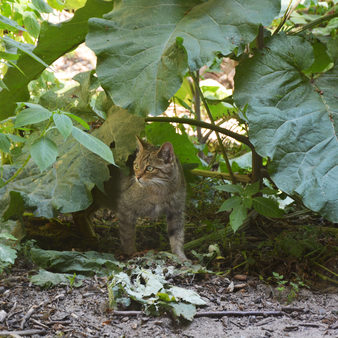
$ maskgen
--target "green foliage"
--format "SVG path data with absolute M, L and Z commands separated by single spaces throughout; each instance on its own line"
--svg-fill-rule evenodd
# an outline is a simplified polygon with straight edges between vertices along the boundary
M 109 174 L 106 161 L 123 167 L 135 147 L 134 136 L 144 133 L 144 120 L 136 115 L 158 115 L 164 111 L 171 99 L 187 109 L 187 113 L 200 123 L 197 112 L 201 110 L 201 120 L 205 119 L 207 110 L 218 125 L 229 117 L 236 117 L 245 133 L 249 129 L 250 141 L 242 142 L 249 147 L 232 150 L 231 170 L 237 174 L 252 172 L 254 178 L 258 176 L 254 166 L 257 157 L 254 151 L 239 159 L 237 155 L 252 149 L 251 143 L 268 164 L 269 171 L 278 188 L 291 195 L 301 195 L 306 206 L 332 220 L 337 220 L 337 115 L 337 105 L 335 91 L 337 79 L 337 14 L 332 2 L 326 10 L 321 4 L 311 4 L 306 11 L 294 12 L 284 26 L 278 27 L 288 32 L 271 34 L 264 30 L 265 41 L 258 35 L 259 27 L 267 27 L 279 11 L 280 1 L 261 0 L 251 3 L 246 1 L 196 0 L 183 1 L 175 0 L 127 0 L 119 2 L 96 0 L 69 0 L 64 3 L 57 0 L 35 0 L 31 2 L 16 0 L 14 7 L 5 2 L 0 11 L 0 57 L 6 64 L 0 77 L 0 118 L 11 117 L 0 124 L 0 153 L 2 164 L 11 164 L 1 167 L 1 184 L 6 186 L 0 189 L 0 214 L 8 218 L 18 218 L 14 210 L 18 205 L 18 214 L 26 209 L 33 210 L 35 215 L 51 217 L 57 212 L 71 212 L 84 209 L 92 203 L 91 191 L 95 185 L 101 189 Z M 176 126 L 160 123 L 150 123 L 145 130 L 148 141 L 156 144 L 171 141 L 180 160 L 185 164 L 209 165 L 209 169 L 230 172 L 224 159 L 220 159 L 220 147 L 203 135 L 190 135 L 181 123 Z M 251 208 L 268 217 L 281 217 L 276 200 L 258 195 L 257 185 L 245 186 L 225 185 L 220 189 L 234 195 L 221 206 L 220 211 L 231 211 L 230 224 L 235 232 L 244 221 Z M 86 43 L 96 52 L 98 59 L 97 78 L 92 71 L 79 74 L 74 78 L 80 84 L 70 89 L 62 87 L 47 70 L 37 79 L 45 67 L 84 41 L 87 33 Z M 234 100 L 221 85 L 209 80 L 201 81 L 200 89 L 189 77 L 206 64 L 213 72 L 223 56 L 229 56 L 238 61 Z M 55 25 L 43 21 L 41 13 L 50 13 L 52 9 L 78 8 L 71 20 Z M 76 121 L 86 130 L 98 117 L 106 122 L 91 134 L 74 125 Z M 13 119 L 16 104 L 27 100 L 26 107 Z M 108 96 L 117 104 L 128 108 L 134 115 L 115 107 Z M 303 30 L 308 32 L 298 36 L 292 36 Z M 101 85 L 108 93 L 97 91 Z M 204 104 L 196 108 L 200 99 Z M 200 130 L 193 126 L 193 133 Z M 108 146 L 113 148 L 114 158 Z M 89 18 L 89 35 L 87 24 Z
M 39 286 L 43 288 L 49 288 L 57 286 L 65 286 L 69 285 L 71 287 L 81 287 L 83 283 L 84 276 L 80 275 L 62 273 L 50 272 L 40 268 L 38 274 L 31 276 L 30 280 L 32 284 Z
M 115 259 L 114 255 L 105 253 L 100 253 L 92 251 L 84 252 L 84 253 L 73 251 L 64 251 L 44 250 L 34 247 L 30 251 L 30 257 L 34 263 L 43 269 L 53 271 L 51 272 L 65 273 L 87 275 L 91 276 L 95 274 L 102 276 L 107 274 L 112 271 L 120 271 L 123 264 Z
M 63 137 L 54 129 L 48 132 L 48 138 L 58 146 L 58 158 L 52 167 L 41 173 L 34 161 L 30 159 L 24 168 L 16 179 L 9 182 L 13 175 L 18 170 L 18 166 L 4 166 L 3 179 L 9 183 L 0 190 L 0 215 L 12 204 L 9 198 L 11 190 L 20 193 L 25 203 L 25 209 L 33 210 L 34 215 L 50 218 L 55 216 L 58 211 L 65 213 L 86 209 L 92 202 L 91 191 L 95 185 L 103 191 L 103 182 L 109 179 L 109 171 L 107 162 L 85 148 L 87 140 L 83 140 L 84 146 L 72 139 L 64 142 Z M 129 155 L 136 148 L 136 137 L 144 128 L 144 120 L 129 114 L 125 111 L 115 107 L 111 111 L 105 123 L 98 129 L 94 131 L 93 135 L 108 145 L 115 141 L 116 147 L 114 157 L 119 165 L 124 165 Z M 132 120 L 134 127 L 129 127 Z
M 179 287 L 170 285 L 166 280 L 170 275 L 168 268 L 159 265 L 154 269 L 147 269 L 135 267 L 127 272 L 122 272 L 112 275 L 108 288 L 109 302 L 111 307 L 115 308 L 119 305 L 127 307 L 131 304 L 131 300 L 142 305 L 146 313 L 158 316 L 164 312 L 170 312 L 176 318 L 192 321 L 196 311 L 196 306 L 202 306 L 206 304 L 196 292 Z
M 226 2 L 218 0 L 208 1 L 191 0 L 187 1 L 173 0 L 162 1 L 154 0 L 129 0 L 123 2 L 117 9 L 104 16 L 105 19 L 89 19 L 89 33 L 86 39 L 86 43 L 98 56 L 97 73 L 102 86 L 107 90 L 115 103 L 137 114 L 144 115 L 148 114 L 157 115 L 162 113 L 168 106 L 168 101 L 180 87 L 183 77 L 188 69 L 194 71 L 213 60 L 216 52 L 227 56 L 236 49 L 240 53 L 245 45 L 254 39 L 260 24 L 267 25 L 280 11 L 280 0 L 263 0 L 255 1 L 254 5 L 245 1 L 230 1 Z M 132 87 L 133 95 L 129 95 Z
M 338 121 L 336 112 L 338 108 L 334 85 L 337 81 L 337 64 L 329 71 L 312 80 L 305 77 L 302 70 L 309 68 L 314 61 L 312 46 L 301 37 L 281 35 L 269 39 L 266 43 L 268 49 L 263 52 L 257 52 L 255 56 L 241 63 L 236 73 L 236 90 L 234 98 L 237 104 L 242 106 L 248 103 L 246 114 L 250 129 L 250 138 L 260 156 L 268 156 L 273 160 L 269 166 L 272 179 L 281 190 L 291 195 L 296 194 L 302 196 L 304 204 L 313 210 L 319 212 L 332 221 L 338 221 L 338 202 L 337 198 L 338 184 L 337 159 L 338 145 L 336 136 Z M 256 88 L 266 88 L 260 91 Z
M 0 233 L 0 276 L 4 271 L 4 270 L 10 267 L 15 261 L 17 257 L 17 249 L 13 247 L 13 242 L 14 244 L 17 240 L 14 236 L 9 233 L 5 232 L 1 232 L 3 233 Z
M 260 214 L 267 217 L 278 218 L 283 216 L 283 211 L 280 209 L 277 201 L 270 198 L 258 196 L 253 196 L 260 192 L 259 183 L 258 181 L 253 184 L 247 184 L 244 188 L 240 185 L 227 184 L 225 185 L 217 186 L 216 189 L 230 193 L 235 195 L 225 200 L 217 212 L 227 211 L 231 211 L 230 216 L 230 225 L 235 233 L 243 223 L 247 217 L 249 209 L 253 208 Z
M 157 144 L 162 144 L 167 141 L 169 141 L 173 144 L 176 154 L 182 163 L 194 163 L 199 164 L 200 160 L 196 154 L 198 150 L 194 147 L 185 131 L 181 129 L 182 130 L 182 134 L 177 133 L 174 126 L 169 124 L 159 123 L 153 122 L 155 123 L 148 124 L 145 129 L 147 138 L 150 143 Z
M 72 122 L 68 115 L 74 119 L 80 122 L 87 127 L 90 128 L 85 121 L 73 114 L 65 113 L 61 111 L 51 112 L 48 110 L 37 104 L 29 103 L 25 103 L 29 108 L 23 110 L 16 117 L 14 126 L 18 128 L 24 126 L 35 124 L 48 120 L 48 123 L 42 131 L 40 135 L 37 136 L 33 134 L 28 138 L 27 143 L 30 144 L 30 154 L 32 158 L 42 172 L 52 165 L 56 160 L 58 153 L 57 146 L 55 142 L 46 136 L 47 132 L 53 128 L 52 124 L 54 121 L 56 129 L 57 129 L 65 139 L 71 134 L 79 143 L 111 164 L 115 164 L 112 152 L 108 146 L 95 137 L 72 125 Z M 29 142 L 31 138 L 34 142 Z
M 70 20 L 57 25 L 51 24 L 47 22 L 42 22 L 38 44 L 33 50 L 35 56 L 43 59 L 44 63 L 49 65 L 61 56 L 73 49 L 84 41 L 87 30 L 87 25 L 83 24 L 92 16 L 100 17 L 105 13 L 111 10 L 113 6 L 113 2 L 100 0 L 87 0 L 86 5 L 75 12 L 74 17 Z M 45 68 L 45 66 L 29 55 L 21 54 L 16 63 L 16 67 L 9 68 L 2 80 L 8 89 L 3 89 L 0 93 L 0 99 L 1 103 L 0 110 L 0 120 L 14 114 L 16 102 L 28 101 L 29 95 L 27 86 L 30 81 L 36 79 Z M 24 53 L 28 53 L 27 49 Z

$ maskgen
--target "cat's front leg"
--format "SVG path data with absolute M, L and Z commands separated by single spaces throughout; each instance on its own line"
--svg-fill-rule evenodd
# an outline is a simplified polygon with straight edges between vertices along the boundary
M 119 223 L 119 229 L 121 245 L 123 253 L 129 256 L 130 256 L 136 252 L 136 247 L 135 243 L 136 233 L 135 223 L 136 221 L 135 217 L 130 216 L 126 211 L 126 213 L 119 211 L 117 217 L 118 215 Z
M 180 210 L 173 212 L 172 211 L 167 214 L 168 234 L 172 253 L 176 254 L 182 261 L 188 260 L 185 255 L 183 246 L 184 244 L 184 212 Z

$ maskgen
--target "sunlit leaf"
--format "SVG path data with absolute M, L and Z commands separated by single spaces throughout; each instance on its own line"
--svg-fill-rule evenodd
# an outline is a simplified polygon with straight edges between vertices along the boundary
M 72 128 L 72 136 L 80 143 L 89 150 L 98 155 L 108 162 L 112 164 L 115 164 L 113 154 L 110 148 L 104 143 L 97 138 L 89 134 L 74 126 Z

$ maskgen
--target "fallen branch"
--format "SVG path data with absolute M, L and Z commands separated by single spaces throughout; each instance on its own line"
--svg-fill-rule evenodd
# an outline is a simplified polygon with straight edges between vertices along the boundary
M 243 316 L 282 316 L 287 314 L 283 311 L 200 311 L 195 314 L 195 318 L 202 317 L 211 317 L 218 318 L 226 316 L 232 316 L 236 317 Z M 115 311 L 114 310 L 113 315 L 120 316 L 131 317 L 143 315 L 145 314 L 141 311 Z
M 196 313 L 195 317 L 211 317 L 218 318 L 226 316 L 232 316 L 236 317 L 245 316 L 281 316 L 285 315 L 285 312 L 281 311 L 212 311 L 208 312 L 206 311 L 202 311 Z
M 0 336 L 27 336 L 38 335 L 42 335 L 46 333 L 46 330 L 31 329 L 29 330 L 8 331 L 0 331 Z

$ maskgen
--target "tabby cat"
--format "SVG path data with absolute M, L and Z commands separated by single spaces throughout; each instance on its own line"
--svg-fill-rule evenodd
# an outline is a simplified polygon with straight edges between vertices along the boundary
M 116 167 L 112 167 L 114 178 L 105 183 L 105 190 L 108 195 L 102 196 L 104 194 L 97 189 L 93 191 L 94 204 L 85 212 L 75 213 L 74 220 L 82 229 L 88 230 L 90 226 L 88 219 L 89 214 L 100 207 L 108 207 L 116 210 L 119 221 L 119 225 L 120 239 L 123 251 L 126 255 L 130 255 L 136 252 L 135 239 L 136 232 L 135 227 L 136 218 L 145 217 L 156 218 L 162 216 L 166 216 L 167 222 L 168 234 L 172 252 L 182 260 L 186 259 L 183 248 L 184 240 L 184 215 L 186 191 L 183 171 L 180 163 L 174 153 L 173 147 L 171 143 L 167 142 L 160 147 L 156 147 L 137 138 L 138 150 L 133 165 L 133 174 L 128 177 L 119 172 L 119 179 L 116 178 L 116 172 L 119 171 Z

